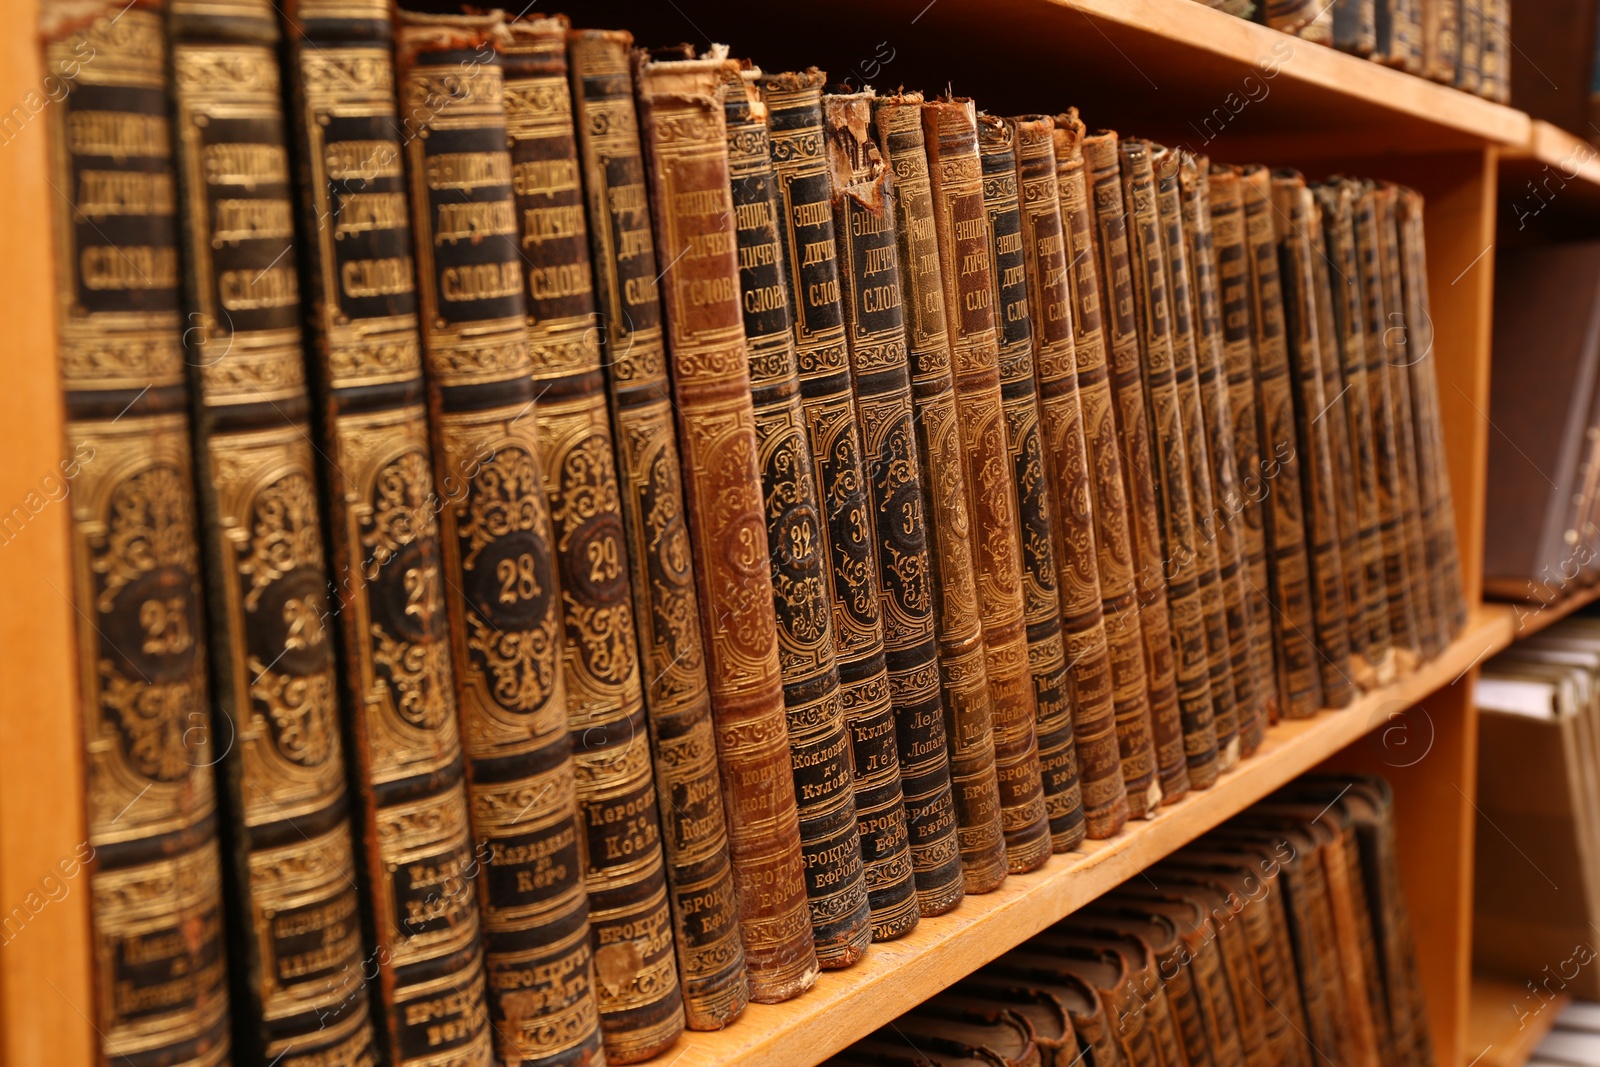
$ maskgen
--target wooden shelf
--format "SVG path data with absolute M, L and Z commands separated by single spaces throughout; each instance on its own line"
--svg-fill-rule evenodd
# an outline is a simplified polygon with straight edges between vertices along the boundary
M 1542 120 L 1531 120 L 1528 138 L 1523 145 L 1506 147 L 1499 152 L 1500 220 L 1501 233 L 1509 240 L 1551 237 L 1596 236 L 1600 225 L 1600 148 L 1580 137 Z
M 1486 604 L 1484 610 L 1491 613 L 1500 613 L 1507 616 L 1514 640 L 1521 640 L 1538 633 L 1564 618 L 1600 599 L 1600 583 L 1585 588 L 1551 605 L 1541 606 L 1536 603 L 1499 602 Z
M 1511 640 L 1510 614 L 1491 610 L 1475 614 L 1465 631 L 1442 656 L 1400 681 L 1364 696 L 1345 710 L 1324 712 L 1309 720 L 1285 721 L 1271 728 L 1261 749 L 1206 791 L 1194 792 L 1149 822 L 1136 822 L 1112 841 L 1087 842 L 1082 851 L 1056 856 L 1039 872 L 1011 877 L 996 892 L 967 898 L 954 912 L 925 920 L 905 939 L 874 944 L 863 961 L 848 970 L 824 973 L 811 992 L 781 1005 L 752 1005 L 738 1022 L 721 1032 L 688 1034 L 661 1061 L 674 1067 L 790 1067 L 797 1063 L 817 1063 L 1079 908 L 1361 738 L 1399 712 L 1456 681 Z
M 1571 996 L 1561 995 L 1541 1006 L 1525 986 L 1512 980 L 1494 976 L 1474 974 L 1470 994 L 1471 1014 L 1465 1051 L 1474 1067 L 1523 1067 L 1554 1025 L 1562 1010 L 1571 1000 Z

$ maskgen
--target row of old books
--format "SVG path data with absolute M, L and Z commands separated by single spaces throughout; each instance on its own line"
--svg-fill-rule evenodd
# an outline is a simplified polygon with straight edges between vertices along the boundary
M 1420 196 L 1396 186 L 1222 167 L 1062 119 L 981 117 L 968 101 L 824 94 L 821 72 L 773 73 L 680 48 L 645 54 L 621 31 L 571 30 L 563 18 L 391 13 L 385 2 L 141 1 L 128 7 L 46 4 L 46 56 L 71 91 L 52 112 L 61 310 L 97 959 L 106 1054 L 134 1063 L 633 1062 L 737 1018 L 748 1001 L 782 1001 L 929 917 L 1201 787 L 1260 744 L 1267 722 L 1336 706 L 1443 649 L 1465 620 L 1434 373 Z
M 1503 104 L 1511 100 L 1511 0 L 1251 0 L 1200 0 L 1207 5 L 1258 22 L 1308 41 L 1336 48 Z M 1571 86 L 1568 91 L 1581 93 L 1581 87 Z
M 1120 1067 L 1342 1064 L 1424 1067 L 1434 1059 L 1397 858 L 1392 793 L 1382 777 L 1311 776 L 1297 781 L 934 997 L 828 1061 L 838 1067 Z

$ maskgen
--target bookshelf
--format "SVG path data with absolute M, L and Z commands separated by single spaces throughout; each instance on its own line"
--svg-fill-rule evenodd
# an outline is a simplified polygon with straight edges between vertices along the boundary
M 702 26 L 772 66 L 823 62 L 841 71 L 885 41 L 896 50 L 877 82 L 953 88 L 1002 113 L 1081 106 L 1088 121 L 1191 146 L 1220 160 L 1295 163 L 1314 173 L 1338 169 L 1407 181 L 1425 193 L 1441 401 L 1469 600 L 1480 602 L 1493 255 L 1509 194 L 1585 152 L 1584 142 L 1516 111 L 1181 0 L 896 0 L 871 5 L 821 0 L 799 18 L 720 0 L 692 4 L 628 5 L 605 16 L 645 40 L 705 42 Z M 682 1067 L 814 1063 L 1198 836 L 1303 771 L 1320 766 L 1384 771 L 1395 785 L 1407 893 L 1419 905 L 1414 922 L 1439 1064 L 1466 1065 L 1480 1049 L 1467 1027 L 1487 989 L 1470 975 L 1472 829 L 1477 735 L 1470 688 L 1482 660 L 1577 606 L 1569 601 L 1522 620 L 1510 606 L 1479 603 L 1465 632 L 1440 659 L 1342 711 L 1273 727 L 1262 750 L 1217 783 L 1111 840 L 1063 857 L 873 950 L 853 969 L 825 974 L 811 993 L 781 1006 L 754 1006 L 728 1031 L 691 1035 L 655 1062 Z M 35 113 L 0 146 L 0 318 L 9 345 L 0 415 L 7 447 L 0 469 L 0 832 L 0 921 L 37 895 L 42 874 L 83 839 L 82 780 L 66 540 L 67 502 L 46 502 L 13 536 L 5 519 L 28 499 L 61 452 L 62 412 L 54 361 L 50 207 L 43 114 Z M 0 1067 L 95 1062 L 86 884 L 81 881 L 31 914 L 16 936 L 0 936 Z M 25 104 L 45 74 L 31 29 L 0 43 L 0 105 Z M 1600 208 L 1600 155 L 1588 152 L 1547 215 Z M 1213 128 L 1205 123 L 1249 78 L 1270 89 Z M 18 0 L 11 8 L 20 26 L 36 25 L 39 0 Z

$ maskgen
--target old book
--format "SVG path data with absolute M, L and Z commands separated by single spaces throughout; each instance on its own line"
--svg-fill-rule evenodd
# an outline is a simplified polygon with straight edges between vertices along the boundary
M 747 355 L 740 301 L 719 64 L 642 64 L 637 79 L 657 243 L 674 257 L 664 271 L 667 338 L 694 565 L 700 597 L 712 701 L 752 999 L 762 1002 L 782 1001 L 811 987 L 817 976 L 790 761 Z
M 1333 25 L 1332 30 L 1334 47 L 1353 54 L 1369 58 L 1377 46 L 1376 12 L 1378 0 L 1333 0 L 1332 7 Z
M 358 974 L 369 951 L 363 936 L 338 687 L 329 621 L 328 584 L 302 340 L 299 280 L 292 254 L 294 206 L 277 53 L 277 16 L 267 3 L 231 7 L 223 21 L 211 3 L 192 2 L 170 8 L 176 151 L 184 256 L 190 375 L 196 403 L 195 433 L 213 684 L 213 726 L 221 760 L 233 941 L 229 951 L 234 1055 L 289 1064 L 371 1056 L 373 1035 L 366 992 L 341 980 Z M 463 882 L 411 886 L 408 873 L 400 881 L 431 909 L 447 913 L 468 889 Z M 489 1050 L 480 1005 L 455 1044 Z M 481 979 L 459 1001 L 482 996 Z
M 1130 138 L 1119 143 L 1119 160 L 1126 215 L 1127 240 L 1147 414 L 1155 464 L 1154 471 L 1162 532 L 1162 566 L 1166 574 L 1179 710 L 1181 715 L 1188 785 L 1209 786 L 1217 773 L 1216 733 L 1210 679 L 1210 636 L 1202 578 L 1205 568 L 1195 540 L 1193 494 L 1181 398 L 1176 378 L 1177 317 L 1173 312 L 1172 279 L 1160 215 L 1151 143 Z M 1190 345 L 1188 366 L 1192 368 L 1192 339 L 1184 335 Z
M 1047 315 L 1044 303 L 1030 304 L 1029 266 L 1038 266 L 1031 217 L 1025 226 L 1021 208 L 1020 136 L 1027 132 L 1033 147 L 1028 164 L 1035 177 L 1028 191 L 1038 198 L 1048 192 L 1059 242 L 1059 210 L 1055 190 L 1041 188 L 1042 181 L 1054 182 L 1053 148 L 1048 127 L 1022 130 L 993 116 L 979 117 L 980 158 L 994 267 L 997 330 L 1000 340 L 999 370 L 1010 470 L 1017 491 L 1024 616 L 1036 708 L 1035 725 L 1049 833 L 1054 851 L 1069 851 L 1084 835 L 1082 807 L 1072 735 L 1071 685 L 1064 646 L 1054 530 L 1058 521 L 1043 441 L 1035 362 L 1045 339 L 1033 317 Z M 1063 323 L 1058 334 L 1070 343 L 1070 324 Z M 1045 359 L 1060 356 L 1044 351 Z
M 1081 931 L 1064 922 L 1029 941 L 1030 950 L 1060 956 L 1068 969 L 1077 970 L 1076 964 L 1104 961 L 1107 952 L 1119 957 L 1126 977 L 1120 993 L 1124 999 L 1117 1014 L 1119 1028 L 1126 1037 L 1136 1019 L 1144 1024 L 1143 1044 L 1124 1040 L 1123 1053 L 1130 1063 L 1183 1063 L 1184 1055 L 1177 1016 L 1162 977 L 1160 964 L 1149 943 L 1136 935 L 1109 931 Z
M 1486 0 L 1481 9 L 1482 30 L 1479 57 L 1479 81 L 1477 94 L 1497 103 L 1508 103 L 1510 99 L 1510 71 L 1512 44 L 1510 28 L 1510 0 Z
M 992 255 L 984 199 L 975 109 L 968 100 L 944 100 L 924 105 L 923 120 L 930 170 L 938 176 L 932 190 L 946 313 L 952 341 L 953 374 L 968 492 L 969 519 L 973 523 L 976 573 L 991 705 L 1007 866 L 1010 871 L 1033 870 L 1051 855 L 1040 780 L 1035 730 L 1036 706 L 1027 655 L 1016 488 L 1011 471 L 1000 382 Z
M 935 230 L 932 185 L 922 125 L 923 98 L 917 93 L 878 99 L 873 115 L 893 176 L 897 247 L 904 269 L 901 277 L 913 398 L 918 466 L 922 473 L 923 510 L 931 525 L 930 556 L 933 567 L 939 686 L 957 826 L 957 842 L 963 873 L 963 892 L 981 892 L 995 887 L 1004 876 L 1004 848 L 1000 823 L 990 699 L 976 585 L 972 526 L 953 377 L 951 336 L 945 310 L 945 291 Z
M 1459 0 L 1420 0 L 1421 8 L 1420 14 L 1422 45 L 1422 76 L 1449 85 L 1454 85 L 1461 51 L 1461 36 L 1460 21 L 1463 7 L 1475 6 L 1474 0 L 1469 0 L 1464 4 Z
M 1175 1022 L 1185 1061 L 1192 1067 L 1212 1067 L 1211 1043 L 1204 1009 L 1196 983 L 1199 965 L 1179 935 L 1176 925 L 1169 916 L 1126 909 L 1113 900 L 1102 897 L 1072 915 L 1069 928 L 1086 936 L 1130 936 L 1142 940 L 1153 953 Z
M 1237 755 L 1249 755 L 1259 746 L 1266 723 L 1266 709 L 1256 672 L 1258 663 L 1252 605 L 1246 586 L 1243 521 L 1238 516 L 1246 502 L 1239 488 L 1238 464 L 1234 446 L 1234 417 L 1226 370 L 1222 296 L 1210 210 L 1210 164 L 1206 157 L 1185 157 L 1180 164 L 1182 210 L 1190 286 L 1194 305 L 1197 372 L 1206 449 L 1213 492 L 1212 507 L 1197 516 L 1197 537 L 1215 542 L 1228 637 L 1229 669 L 1235 697 Z
M 871 840 L 860 843 L 858 854 L 874 861 L 877 879 L 902 883 L 882 927 L 892 931 L 914 909 L 885 659 L 877 568 L 841 297 L 842 290 L 821 108 L 822 71 L 762 75 L 759 86 L 766 108 L 781 225 L 776 228 L 786 263 L 804 428 L 809 441 L 820 514 L 819 532 L 843 707 L 850 734 L 858 826 L 871 826 Z M 835 861 L 808 873 L 819 960 L 825 968 L 853 964 L 873 935 L 865 877 L 840 869 Z
M 220 1066 L 230 1055 L 229 995 L 215 768 L 233 737 L 214 733 L 202 640 L 205 632 L 184 347 L 164 23 L 155 6 L 55 4 L 41 10 L 45 61 L 54 76 L 71 79 L 72 89 L 49 113 L 55 221 L 58 310 L 57 351 L 66 407 L 66 454 L 42 484 L 55 500 L 71 494 L 71 544 L 85 771 L 86 839 L 46 873 L 46 886 L 69 886 L 81 876 L 90 892 L 89 945 L 100 991 L 92 1011 L 102 1061 Z M 338 1013 L 364 1029 L 365 993 Z M 97 189 L 138 188 L 138 200 L 106 201 Z M 6 941 L 22 933 L 7 915 Z
M 1063 620 L 1074 687 L 1074 736 L 1087 836 L 1099 839 L 1116 834 L 1126 822 L 1128 808 L 1117 738 L 1119 719 L 1138 720 L 1149 738 L 1149 707 L 1142 630 L 1139 621 L 1115 412 L 1108 367 L 1100 281 L 1082 147 L 1085 130 L 1075 110 L 1056 118 L 1053 129 L 1073 348 L 1073 360 L 1085 485 L 1074 492 L 1061 479 L 1073 470 L 1053 457 L 1067 454 L 1071 443 L 1053 444 L 1045 450 L 1055 466 L 1061 513 L 1057 541 L 1060 557 L 1073 563 L 1063 569 Z M 1040 376 L 1041 404 L 1048 435 L 1052 426 L 1070 435 L 1071 418 L 1059 422 L 1054 413 L 1070 410 L 1056 395 L 1069 396 L 1066 377 Z M 1086 538 L 1093 538 L 1095 582 L 1099 598 L 1098 639 L 1094 607 L 1082 598 L 1087 586 Z M 1097 641 L 1104 641 L 1107 674 L 1095 675 L 1090 669 L 1097 652 Z
M 1077 1035 L 1067 1003 L 1058 993 L 1026 980 L 1008 979 L 975 972 L 960 980 L 948 990 L 948 996 L 962 1003 L 980 1003 L 988 1006 L 1008 1008 L 1027 1020 L 1040 1053 L 1041 1067 L 1066 1067 L 1081 1055 Z
M 1014 950 L 1001 956 L 955 987 L 960 991 L 968 981 L 1040 991 L 1057 1000 L 1066 1011 L 1075 1035 L 1077 1048 L 1057 1060 L 1054 1067 L 1072 1067 L 1073 1063 L 1092 1057 L 1094 1064 L 1121 1067 L 1123 1062 L 1116 1038 L 1121 1020 L 1113 1017 L 1095 988 L 1080 976 L 1050 965 L 1050 961 L 1022 950 Z
M 394 1063 L 426 1062 L 431 1014 L 411 1010 L 444 987 L 480 988 L 484 980 L 479 909 L 450 649 L 418 327 L 413 246 L 397 121 L 391 23 L 386 4 L 331 8 L 317 0 L 304 0 L 285 9 L 303 242 L 299 250 L 309 298 L 308 343 L 320 411 L 318 452 L 323 467 L 344 705 L 351 717 L 351 761 L 373 926 L 377 1026 Z M 456 872 L 442 886 L 420 871 Z
M 1376 47 L 1372 58 L 1386 65 L 1399 68 L 1413 74 L 1421 74 L 1423 67 L 1422 16 L 1421 5 L 1424 0 L 1377 0 L 1375 24 L 1376 34 Z
M 1150 424 L 1146 409 L 1138 320 L 1135 314 L 1131 266 L 1116 134 L 1107 132 L 1085 138 L 1082 147 L 1094 217 L 1093 244 L 1104 288 L 1102 308 L 1120 449 L 1125 462 L 1122 474 L 1137 609 L 1121 617 L 1137 619 L 1142 635 L 1148 693 L 1148 714 L 1137 712 L 1125 701 L 1118 703 L 1117 730 L 1130 817 L 1141 818 L 1153 813 L 1165 792 L 1181 794 L 1189 788 L 1182 727 L 1176 696 L 1174 657 L 1160 521 L 1157 507 Z M 1121 631 L 1114 616 L 1108 624 L 1108 638 L 1117 641 Z
M 514 212 L 514 180 L 507 142 L 503 72 L 495 44 L 505 30 L 497 18 L 401 15 L 397 52 L 416 253 L 424 366 L 428 388 L 456 693 L 468 768 L 489 993 L 488 1011 L 445 986 L 434 995 L 469 1013 L 464 1023 L 436 1020 L 428 1035 L 448 1035 L 469 1024 L 492 1023 L 497 1056 L 577 1064 L 601 1053 L 574 772 L 568 730 L 556 568 L 538 436 L 531 412 L 534 390 L 525 322 L 524 281 L 514 218 L 491 232 L 451 225 L 480 211 L 489 218 Z M 474 75 L 458 84 L 463 63 Z
M 1251 315 L 1254 332 L 1260 452 L 1259 476 L 1265 496 L 1263 522 L 1267 535 L 1270 584 L 1267 598 L 1273 610 L 1274 643 L 1277 654 L 1280 708 L 1284 717 L 1307 718 L 1321 706 L 1322 696 L 1314 634 L 1310 567 L 1307 553 L 1301 475 L 1282 288 L 1274 229 L 1270 174 L 1264 168 L 1252 167 L 1241 171 L 1241 191 L 1244 208 L 1246 253 L 1250 265 Z
M 1010 1067 L 1032 1067 L 1041 1063 L 1033 1027 L 1020 1013 L 948 993 L 943 993 L 927 1000 L 898 1019 L 889 1033 L 903 1032 L 910 1041 L 926 1044 L 936 1055 L 953 1052 L 959 1054 L 976 1053 L 980 1058 Z
M 933 579 L 927 536 L 922 473 L 918 464 L 895 207 L 891 194 L 889 166 L 874 136 L 871 93 L 823 97 L 829 171 L 834 177 L 833 200 L 846 330 L 875 541 L 887 667 L 916 900 L 931 899 L 942 912 L 957 896 L 961 882 L 954 810 L 937 680 Z M 875 918 L 896 916 L 903 879 L 888 858 L 868 871 Z M 868 752 L 867 759 L 882 762 L 887 756 Z M 879 812 L 869 818 L 892 819 L 891 813 Z M 893 841 L 873 831 L 874 841 Z M 898 930 L 911 928 L 902 918 Z

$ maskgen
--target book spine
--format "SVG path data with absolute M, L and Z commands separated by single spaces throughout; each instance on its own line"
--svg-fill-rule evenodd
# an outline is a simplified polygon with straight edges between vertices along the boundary
M 450 650 L 422 371 L 412 239 L 397 124 L 391 26 L 386 5 L 371 5 L 359 19 L 348 5 L 333 10 L 319 0 L 303 0 L 286 11 L 302 227 L 302 275 L 310 290 L 308 337 L 321 411 L 319 449 L 324 474 L 345 703 L 352 717 L 350 739 L 374 939 L 379 1032 L 395 1063 L 427 1062 L 429 1016 L 409 1009 L 445 987 L 482 987 L 484 978 L 475 872 Z M 452 872 L 441 882 L 417 877 L 418 870 Z
M 901 805 L 897 763 L 867 762 L 873 755 L 893 754 L 893 718 L 883 653 L 880 597 L 845 332 L 830 179 L 825 158 L 821 98 L 822 72 L 812 71 L 765 76 L 759 81 L 766 108 L 782 226 L 777 227 L 789 284 L 801 403 L 821 512 L 821 548 L 832 615 L 833 644 L 856 776 L 854 807 L 866 818 L 880 817 L 893 804 Z M 860 957 L 871 937 L 871 919 L 864 875 L 853 866 L 845 873 L 818 868 L 809 873 L 819 962 L 826 968 L 846 967 Z M 857 853 L 877 859 L 892 852 L 890 827 L 882 826 L 876 840 L 862 843 Z M 906 847 L 903 831 L 897 848 Z
M 1422 76 L 1449 85 L 1454 85 L 1460 54 L 1459 0 L 1421 0 L 1422 39 L 1423 59 Z
M 1241 174 L 1246 253 L 1249 262 L 1261 460 L 1259 474 L 1266 496 L 1263 519 L 1270 567 L 1269 605 L 1273 607 L 1274 644 L 1277 651 L 1280 709 L 1285 718 L 1307 718 L 1320 708 L 1322 697 L 1314 643 L 1310 567 L 1307 552 L 1299 453 L 1297 442 L 1281 282 L 1272 213 L 1271 178 L 1264 168 L 1252 167 Z
M 574 31 L 568 38 L 569 65 L 585 191 L 600 343 L 608 376 L 622 517 L 657 788 L 664 802 L 661 827 L 687 1027 L 697 1030 L 718 1030 L 741 1014 L 750 997 L 729 851 L 698 601 L 689 548 L 680 463 L 667 379 L 655 256 L 629 64 L 630 36 L 613 31 Z
M 1118 708 L 1117 730 L 1130 817 L 1143 818 L 1153 813 L 1166 789 L 1186 793 L 1188 786 L 1181 717 L 1177 702 L 1171 616 L 1168 602 L 1160 520 L 1157 508 L 1150 425 L 1147 414 L 1117 139 L 1109 132 L 1084 138 L 1083 149 L 1095 222 L 1094 243 L 1104 284 L 1103 305 L 1110 373 L 1122 458 L 1136 608 L 1129 614 L 1140 622 L 1149 699 L 1149 715 L 1130 715 L 1126 706 Z
M 819 973 L 807 900 L 786 721 L 747 352 L 743 326 L 719 69 L 700 64 L 647 63 L 637 69 L 636 86 L 641 106 L 657 244 L 675 257 L 663 273 L 668 350 L 683 467 L 691 546 L 700 598 L 711 695 L 752 1000 L 779 1002 L 810 988 Z
M 65 397 L 66 454 L 45 484 L 70 491 L 73 585 L 85 769 L 86 838 L 48 872 L 68 886 L 81 875 L 90 892 L 90 949 L 101 992 L 93 1012 L 102 1063 L 218 1067 L 230 1057 L 229 997 L 215 768 L 232 737 L 213 734 L 203 636 L 206 632 L 185 369 L 165 31 L 158 8 L 110 4 L 43 6 L 44 64 L 73 88 L 49 113 L 51 182 L 63 194 L 53 200 L 58 311 L 57 355 Z M 103 199 L 99 189 L 138 189 L 139 195 L 120 203 Z M 6 942 L 20 933 L 7 921 Z
M 1230 651 L 1229 673 L 1234 688 L 1239 755 L 1249 755 L 1259 746 L 1266 723 L 1265 705 L 1256 677 L 1255 628 L 1245 582 L 1244 534 L 1238 515 L 1243 506 L 1234 442 L 1234 418 L 1226 370 L 1222 296 L 1211 216 L 1209 160 L 1187 156 L 1181 161 L 1182 207 L 1190 285 L 1194 298 L 1197 346 L 1197 374 L 1213 495 L 1213 505 L 1197 518 L 1198 537 L 1215 542 Z
M 961 876 L 948 762 L 937 683 L 933 580 L 923 505 L 923 474 L 918 465 L 901 270 L 896 239 L 896 208 L 889 190 L 889 167 L 873 135 L 871 94 L 824 97 L 830 172 L 840 181 L 833 194 L 848 342 L 874 527 L 885 644 L 898 759 L 917 900 L 929 898 L 940 912 L 960 893 Z M 868 865 L 876 918 L 879 892 L 893 903 L 897 882 L 884 879 L 881 891 Z
M 936 235 L 932 184 L 923 131 L 921 95 L 910 94 L 879 100 L 875 117 L 894 177 L 897 246 L 905 269 L 902 278 L 919 468 L 923 471 L 923 507 L 932 524 L 931 556 L 938 656 L 938 680 L 950 769 L 964 893 L 992 890 L 1005 873 L 989 692 L 980 621 L 965 466 L 959 434 L 959 414 L 954 389 L 952 348 L 944 304 L 945 294 Z
M 1091 488 L 1076 365 L 1072 290 L 1055 146 L 1055 122 L 1047 116 L 1013 119 L 1017 143 L 1019 196 L 1034 335 L 1034 364 L 1038 394 L 1042 470 L 1051 490 L 1054 521 L 1041 534 L 1049 540 L 1055 560 L 1068 675 L 1067 697 L 1059 711 L 1060 725 L 1047 730 L 1046 703 L 1040 702 L 1040 757 L 1056 852 L 1071 849 L 1088 834 L 1074 727 L 1080 713 L 1096 724 L 1101 758 L 1114 766 L 1114 729 L 1113 680 L 1104 627 Z M 1097 783 L 1104 777 L 1105 763 L 1097 769 Z
M 298 275 L 292 255 L 294 210 L 277 52 L 277 20 L 268 4 L 230 8 L 226 20 L 208 3 L 172 7 L 170 23 L 178 172 L 186 270 L 189 341 L 210 633 L 215 732 L 232 740 L 223 763 L 235 939 L 230 949 L 235 1056 L 305 1065 L 323 1057 L 369 1057 L 373 1034 L 366 995 L 349 998 L 335 977 L 360 972 L 366 952 L 347 788 L 337 681 L 326 594 L 328 583 L 302 342 Z M 474 1026 L 465 1045 L 484 1037 Z
M 1376 16 L 1377 46 L 1374 58 L 1386 65 L 1399 68 L 1413 74 L 1422 73 L 1422 33 L 1420 0 L 1378 0 Z
M 1150 708 L 1146 680 L 1143 639 L 1138 612 L 1114 402 L 1108 368 L 1100 283 L 1082 149 L 1084 128 L 1074 110 L 1055 120 L 1054 136 L 1080 426 L 1083 448 L 1084 488 L 1072 492 L 1060 478 L 1071 466 L 1063 461 L 1056 469 L 1063 518 L 1059 531 L 1060 557 L 1074 564 L 1063 569 L 1063 620 L 1074 684 L 1074 734 L 1087 836 L 1099 840 L 1119 832 L 1127 820 L 1128 800 L 1123 781 L 1117 723 L 1126 720 L 1137 723 L 1148 745 Z M 1088 536 L 1093 538 L 1095 573 L 1107 672 L 1098 677 L 1086 668 L 1097 652 L 1094 610 L 1084 599 L 1089 565 L 1085 560 Z M 1041 402 L 1047 424 L 1052 420 L 1058 383 L 1040 373 Z M 1053 444 L 1046 449 L 1049 456 L 1065 455 L 1070 445 Z
M 1509 46 L 1512 40 L 1509 27 L 1510 7 L 1508 0 L 1488 0 L 1480 7 L 1479 83 L 1475 91 L 1482 97 L 1500 103 L 1508 103 L 1510 99 L 1509 75 L 1510 71 Z
M 568 1066 L 600 1054 L 601 1038 L 592 984 L 593 960 L 561 655 L 559 595 L 538 438 L 530 412 L 534 396 L 515 223 L 465 233 L 452 223 L 471 213 L 503 218 L 515 210 L 501 62 L 494 45 L 499 19 L 401 15 L 397 52 L 416 253 L 425 376 L 427 383 L 457 703 L 468 770 L 472 826 L 482 860 L 478 881 L 496 1056 Z M 466 1025 L 445 1013 L 425 1034 L 448 1034 Z M 483 1005 L 463 1002 L 473 1026 L 486 1017 Z M 446 985 L 435 992 L 444 1004 L 458 991 Z
M 1459 15 L 1459 32 L 1458 57 L 1453 83 L 1455 87 L 1469 93 L 1480 94 L 1482 86 L 1482 60 L 1485 30 L 1484 15 L 1485 8 L 1473 0 L 1462 0 Z
M 999 346 L 998 364 L 1008 468 L 1016 492 L 1023 616 L 1035 710 L 1033 729 L 1036 743 L 1048 741 L 1053 789 L 1043 787 L 1044 751 L 1036 748 L 1039 778 L 1019 772 L 1013 783 L 1002 773 L 1002 809 L 1031 805 L 1036 789 L 1046 818 L 1043 827 L 1023 824 L 1006 839 L 1012 871 L 1026 870 L 1017 854 L 1038 855 L 1037 833 L 1049 839 L 1044 855 L 1072 837 L 1081 839 L 1081 797 L 1070 738 L 1071 710 L 1053 539 L 1053 506 L 1048 472 L 1044 464 L 1034 359 L 1035 334 L 1028 292 L 1027 260 L 1020 204 L 1015 128 L 1000 119 L 986 115 L 979 117 L 980 165 L 993 268 L 994 315 Z M 1072 756 L 1070 768 L 1062 762 L 1066 753 Z
M 969 101 L 924 104 L 924 130 L 931 171 L 936 172 L 934 200 L 946 313 L 952 341 L 953 374 L 974 541 L 975 569 L 990 695 L 1007 870 L 1030 870 L 1049 857 L 1048 831 L 1038 776 L 1034 690 L 1028 667 L 1015 480 L 1011 477 L 1000 379 L 989 224 L 986 217 L 975 111 Z
M 764 102 L 731 63 L 723 71 L 733 206 L 737 224 L 744 329 L 749 347 L 751 383 L 764 494 L 764 510 L 777 612 L 779 650 L 800 824 L 801 850 L 807 867 L 814 928 L 829 920 L 827 886 L 864 885 L 858 815 L 852 781 L 852 739 L 841 698 L 821 515 L 814 464 L 801 400 L 789 294 L 776 218 L 776 188 Z

